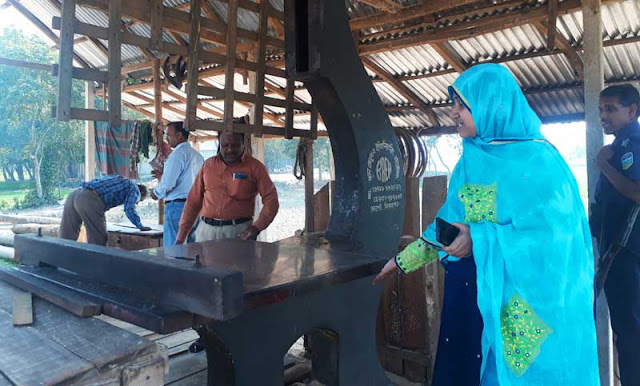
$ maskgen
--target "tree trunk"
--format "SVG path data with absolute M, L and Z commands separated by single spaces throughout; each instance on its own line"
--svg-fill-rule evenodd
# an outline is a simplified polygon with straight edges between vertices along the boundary
M 24 175 L 23 165 L 21 164 L 20 164 L 16 166 L 16 170 L 18 177 L 19 181 L 22 182 L 25 180 Z
M 40 173 L 40 169 L 41 161 L 38 157 L 34 157 L 33 159 L 34 163 L 34 169 L 36 188 L 37 197 L 40 199 L 43 199 L 43 192 Z
M 11 169 L 5 166 L 3 168 L 3 172 L 5 179 L 5 181 L 15 181 L 13 174 Z

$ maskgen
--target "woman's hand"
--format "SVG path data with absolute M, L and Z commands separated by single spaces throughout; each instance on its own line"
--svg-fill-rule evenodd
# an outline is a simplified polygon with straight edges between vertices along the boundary
M 385 265 L 378 275 L 373 279 L 372 285 L 375 285 L 384 280 L 396 272 L 398 268 L 395 261 L 395 257 L 389 260 Z
M 471 255 L 473 243 L 470 234 L 470 229 L 468 225 L 463 224 L 454 222 L 453 225 L 460 229 L 460 233 L 449 246 L 443 246 L 443 249 L 448 255 L 460 258 L 463 258 Z

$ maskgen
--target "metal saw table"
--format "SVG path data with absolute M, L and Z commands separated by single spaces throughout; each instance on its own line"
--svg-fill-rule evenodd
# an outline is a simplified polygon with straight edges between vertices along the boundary
M 0 269 L 0 278 L 80 315 L 89 316 L 100 312 L 160 333 L 194 327 L 203 339 L 207 352 L 210 385 L 283 385 L 282 360 L 289 347 L 303 334 L 311 332 L 314 374 L 325 383 L 344 385 L 389 385 L 377 358 L 375 335 L 376 317 L 382 286 L 371 286 L 371 280 L 384 264 L 385 260 L 351 253 L 301 246 L 272 244 L 240 240 L 224 240 L 137 251 L 128 251 L 33 235 L 16 236 L 16 256 L 22 264 L 18 269 Z

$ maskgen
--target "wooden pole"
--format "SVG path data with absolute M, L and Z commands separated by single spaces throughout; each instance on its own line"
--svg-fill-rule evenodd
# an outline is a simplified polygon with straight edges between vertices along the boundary
M 95 140 L 96 138 L 94 121 L 89 120 L 85 122 L 85 170 L 84 177 L 85 181 L 89 181 L 95 178 L 96 160 L 96 144 Z M 95 89 L 93 81 L 87 81 L 85 84 L 85 107 L 88 109 L 95 109 Z
M 193 131 L 197 116 L 198 92 L 198 75 L 200 50 L 201 20 L 201 0 L 193 0 L 191 3 L 191 31 L 189 41 L 188 77 L 187 92 L 186 115 L 186 126 L 188 130 Z
M 223 119 L 225 131 L 232 131 L 233 127 L 234 109 L 234 88 L 235 78 L 236 56 L 237 32 L 238 0 L 229 0 L 228 7 L 227 34 L 226 38 L 227 62 L 225 68 L 224 106 L 224 117 Z
M 110 0 L 109 5 L 109 18 L 108 39 L 109 47 L 108 52 L 109 56 L 108 61 L 108 87 L 109 97 L 108 101 L 109 123 L 111 127 L 121 127 L 121 111 L 122 107 L 121 94 L 121 56 L 122 34 L 122 23 L 121 0 Z
M 65 0 L 62 7 L 61 14 L 60 44 L 59 63 L 58 87 L 57 110 L 57 119 L 61 121 L 68 121 L 71 116 L 72 82 L 73 58 L 74 53 L 73 49 L 74 33 L 75 9 L 75 0 Z
M 601 13 L 601 0 L 583 0 L 582 4 L 584 35 L 584 56 L 585 60 L 584 87 L 586 134 L 587 168 L 589 202 L 593 203 L 595 199 L 595 188 L 600 174 L 595 165 L 595 158 L 604 142 L 599 116 L 599 94 L 604 85 L 602 28 Z M 613 362 L 612 335 L 606 298 L 603 294 L 596 300 L 596 329 L 598 345 L 599 368 L 601 385 L 606 386 L 613 385 Z
M 158 152 L 160 150 L 163 140 L 162 130 L 160 128 L 163 122 L 162 99 L 162 84 L 160 74 L 160 59 L 154 59 L 152 68 L 153 72 L 154 94 L 155 122 L 155 128 L 154 133 L 156 136 L 156 141 Z M 163 198 L 158 201 L 158 224 L 164 224 L 164 210 L 165 204 Z

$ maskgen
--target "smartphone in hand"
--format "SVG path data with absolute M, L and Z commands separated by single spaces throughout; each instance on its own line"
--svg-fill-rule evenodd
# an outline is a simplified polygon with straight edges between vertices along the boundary
M 453 242 L 460 232 L 460 229 L 451 224 L 444 220 L 438 217 L 436 220 L 436 240 L 440 243 L 445 246 L 449 246 Z

